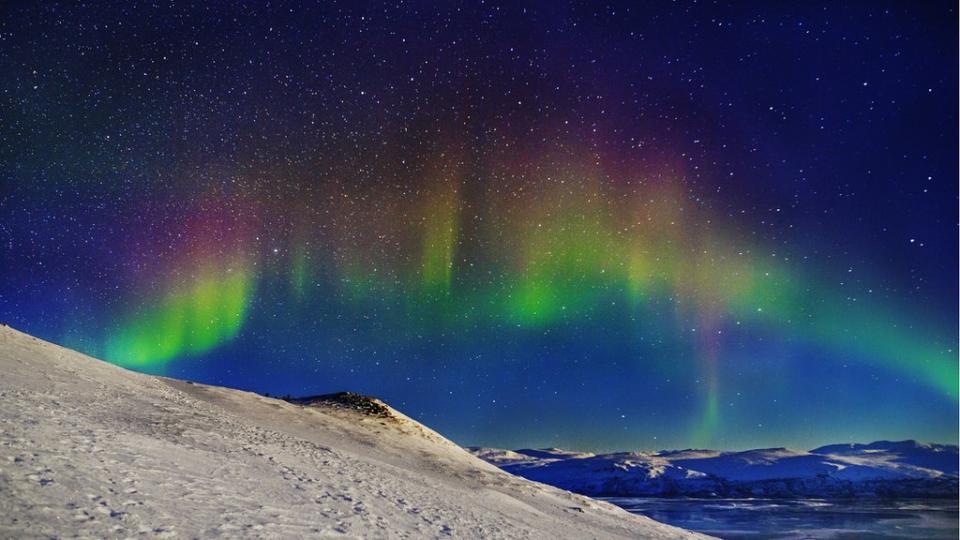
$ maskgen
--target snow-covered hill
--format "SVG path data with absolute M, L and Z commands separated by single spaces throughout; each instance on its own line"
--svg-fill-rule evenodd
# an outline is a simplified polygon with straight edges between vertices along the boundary
M 694 450 L 603 454 L 573 453 L 555 449 L 510 451 L 486 448 L 470 449 L 474 454 L 514 474 L 576 492 L 596 496 L 838 497 L 864 496 L 927 497 L 956 497 L 958 493 L 958 446 L 920 443 L 913 441 L 867 443 L 824 446 L 807 452 L 778 448 L 733 452 Z
M 448 537 L 527 538 L 685 538 L 697 535 L 628 513 L 612 505 L 508 475 L 384 404 L 349 394 L 290 403 L 246 392 L 137 374 L 0 326 L 0 538 L 47 537 L 230 537 L 294 538 L 315 537 L 410 538 Z

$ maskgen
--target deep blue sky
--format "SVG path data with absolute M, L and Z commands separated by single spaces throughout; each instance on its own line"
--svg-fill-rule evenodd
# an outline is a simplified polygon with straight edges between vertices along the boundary
M 17 3 L 0 9 L 0 320 L 33 334 L 136 369 L 263 392 L 294 395 L 350 390 L 376 395 L 462 444 L 606 449 L 799 446 L 894 437 L 957 442 L 958 72 L 955 2 L 732 3 L 333 3 L 307 9 L 295 3 L 254 4 Z

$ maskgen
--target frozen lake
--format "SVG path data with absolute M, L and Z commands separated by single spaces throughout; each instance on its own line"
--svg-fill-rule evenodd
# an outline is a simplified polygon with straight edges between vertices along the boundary
M 799 538 L 834 539 L 947 539 L 954 540 L 958 538 L 958 505 L 956 500 L 931 499 L 890 501 L 875 500 L 859 501 L 745 499 L 679 499 L 651 498 L 611 498 L 605 499 L 634 513 L 645 515 L 662 522 L 728 539 L 776 539 Z

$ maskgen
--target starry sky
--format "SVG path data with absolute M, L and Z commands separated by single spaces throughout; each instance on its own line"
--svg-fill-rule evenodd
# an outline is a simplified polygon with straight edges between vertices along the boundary
M 825 443 L 910 438 L 956 443 L 958 435 L 958 154 L 958 67 L 956 2 L 334 2 L 308 7 L 295 3 L 158 2 L 7 3 L 0 14 L 0 322 L 131 369 L 278 395 L 350 390 L 375 395 L 462 444 L 507 447 L 561 447 L 591 450 L 785 446 L 808 448 Z

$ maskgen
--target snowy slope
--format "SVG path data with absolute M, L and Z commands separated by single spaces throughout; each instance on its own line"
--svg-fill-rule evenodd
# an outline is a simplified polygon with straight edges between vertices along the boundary
M 553 449 L 545 451 L 537 450 L 500 451 L 488 448 L 473 450 L 476 455 L 517 475 L 580 493 L 598 496 L 632 496 L 809 497 L 847 497 L 868 495 L 906 497 L 956 497 L 958 490 L 957 478 L 958 450 L 956 446 L 918 443 L 914 441 L 889 442 L 881 441 L 866 445 L 854 444 L 825 446 L 808 452 L 778 448 L 733 452 L 702 450 L 671 451 L 654 453 L 573 454 Z
M 323 401 L 294 404 L 245 392 L 137 374 L 3 327 L 0 331 L 0 537 L 252 537 L 275 538 L 330 537 L 399 538 L 449 537 L 464 538 L 685 538 L 697 536 L 629 513 L 614 506 L 508 475 L 391 408 L 374 403 L 374 413 Z

